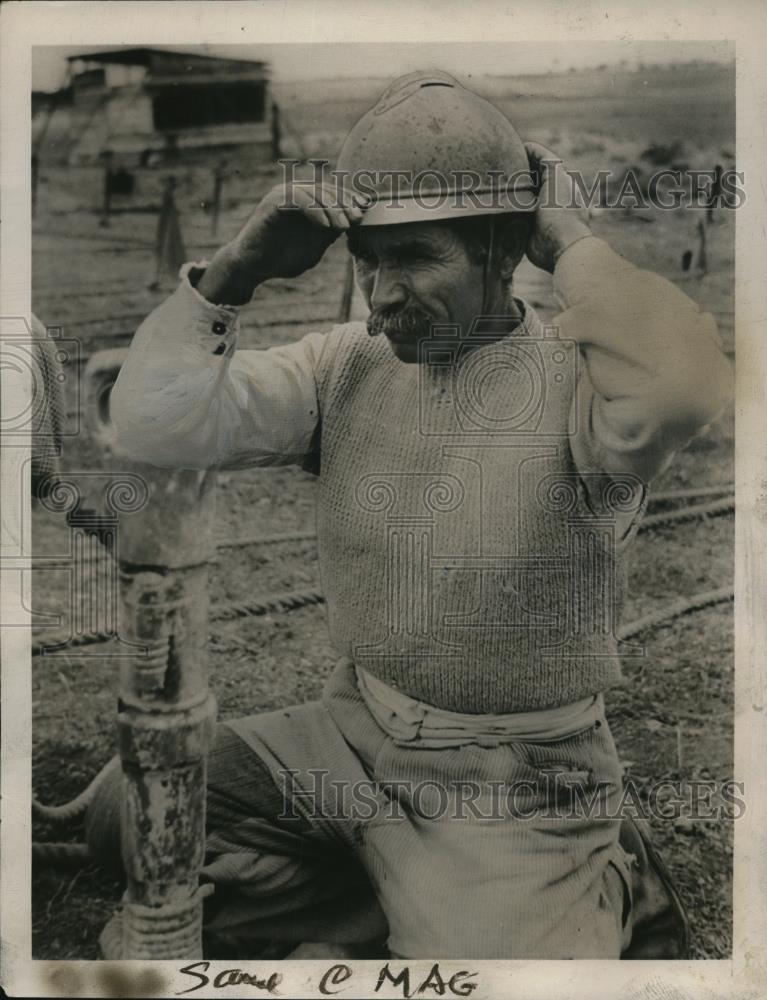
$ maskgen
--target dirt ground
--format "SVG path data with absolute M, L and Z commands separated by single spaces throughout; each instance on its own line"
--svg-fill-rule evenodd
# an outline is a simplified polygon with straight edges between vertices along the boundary
M 643 637 L 647 655 L 624 661 L 624 682 L 607 694 L 608 715 L 627 773 L 644 792 L 658 779 L 729 780 L 733 768 L 732 605 L 725 604 L 692 614 Z M 139 321 L 169 292 L 169 282 L 157 292 L 147 288 L 154 276 L 152 242 L 156 218 L 149 210 L 115 214 L 108 229 L 98 226 L 98 198 L 75 173 L 43 167 L 33 249 L 33 307 L 38 317 L 80 341 L 83 353 L 127 344 Z M 117 666 L 111 643 L 33 660 L 33 786 L 42 801 L 58 804 L 77 795 L 114 751 Z M 211 681 L 222 719 L 273 709 L 316 697 L 334 661 L 322 605 L 296 611 L 214 623 L 209 646 Z M 667 276 L 717 318 L 726 349 L 733 353 L 734 217 L 722 211 L 707 229 L 708 274 L 699 276 L 681 271 L 682 252 L 695 248 L 698 215 L 683 211 L 624 212 L 608 210 L 593 213 L 592 228 L 628 259 Z M 631 621 L 678 598 L 732 583 L 733 518 L 727 515 L 645 532 L 633 547 L 630 598 L 623 620 Z M 659 850 L 670 867 L 690 912 L 694 957 L 725 958 L 731 950 L 732 823 L 655 821 L 653 825 Z M 121 885 L 89 867 L 75 872 L 36 867 L 33 882 L 33 951 L 36 958 L 98 958 L 98 933 L 120 899 Z M 217 530 L 222 540 L 313 529 L 316 480 L 295 468 L 220 474 L 218 483 Z M 310 329 L 328 330 L 338 316 L 345 269 L 345 250 L 337 244 L 314 271 L 293 281 L 272 282 L 262 287 L 243 317 L 243 346 L 254 347 L 289 342 Z M 242 601 L 269 592 L 319 585 L 316 545 L 309 541 L 224 548 L 210 571 L 213 604 Z M 553 126 L 540 96 L 541 138 L 583 169 L 640 162 L 640 152 L 656 140 L 650 111 L 640 120 L 631 108 L 585 130 L 581 121 L 569 127 L 556 94 L 546 96 Z M 734 416 L 729 411 L 686 448 L 653 486 L 654 491 L 732 483 Z M 182 226 L 190 260 L 203 258 L 240 223 L 252 203 L 277 179 L 277 172 L 265 168 L 238 180 L 237 196 L 226 207 L 216 235 L 200 205 L 205 193 L 181 187 Z M 721 113 L 712 127 L 686 125 L 682 151 L 690 163 L 728 162 L 734 120 Z M 30 583 L 34 612 L 63 616 L 55 631 L 66 625 L 70 595 L 67 573 L 40 569 Z M 37 507 L 33 517 L 34 554 L 50 556 L 68 552 L 68 530 L 61 517 Z M 547 318 L 556 314 L 549 277 L 524 264 L 515 289 Z M 99 468 L 99 454 L 84 431 L 66 442 L 65 465 L 70 470 Z M 80 830 L 63 831 L 35 822 L 34 840 L 82 839 Z M 77 376 L 70 369 L 67 386 L 72 422 L 77 404 Z M 345 128 L 350 109 L 338 105 L 332 125 L 337 132 Z M 306 104 L 295 103 L 294 120 L 311 119 Z M 719 81 L 713 100 L 729 99 L 728 83 Z M 671 127 L 659 110 L 664 142 Z M 55 192 L 64 191 L 69 199 L 63 210 Z M 695 100 L 685 91 L 687 114 Z M 698 109 L 706 104 L 698 89 Z

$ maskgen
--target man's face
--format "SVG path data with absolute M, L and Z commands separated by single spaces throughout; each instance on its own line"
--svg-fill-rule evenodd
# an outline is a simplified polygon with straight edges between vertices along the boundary
M 418 342 L 429 338 L 432 324 L 459 325 L 462 335 L 467 335 L 474 320 L 481 312 L 483 296 L 483 265 L 471 258 L 463 241 L 450 227 L 439 221 L 386 226 L 373 226 L 355 229 L 349 236 L 349 247 L 354 257 L 357 279 L 370 310 L 368 328 L 371 334 L 384 333 L 398 359 L 407 363 L 419 362 Z

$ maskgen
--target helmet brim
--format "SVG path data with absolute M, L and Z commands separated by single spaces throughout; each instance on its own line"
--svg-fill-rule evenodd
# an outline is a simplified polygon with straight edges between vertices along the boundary
M 380 226 L 504 214 L 527 214 L 536 210 L 537 198 L 533 189 L 517 189 L 512 192 L 495 192 L 491 195 L 481 196 L 473 202 L 464 195 L 454 194 L 418 198 L 400 195 L 396 200 L 382 198 L 376 201 L 365 210 L 360 226 Z

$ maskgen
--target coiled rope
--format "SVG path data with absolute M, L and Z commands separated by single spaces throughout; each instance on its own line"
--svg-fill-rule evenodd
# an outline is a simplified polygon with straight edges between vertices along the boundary
M 307 606 L 316 605 L 324 603 L 324 595 L 314 587 L 313 589 L 278 592 L 265 595 L 246 603 L 216 604 L 211 607 L 210 621 L 215 622 L 291 611 Z M 96 630 L 92 632 L 72 637 L 67 634 L 60 633 L 32 642 L 32 655 L 39 655 L 58 646 L 76 647 L 106 642 L 116 638 L 115 634 Z
M 35 864 L 44 867 L 53 867 L 67 869 L 79 869 L 85 867 L 93 861 L 87 843 L 33 842 L 32 847 L 32 859 Z
M 253 601 L 239 604 L 214 605 L 211 612 L 211 621 L 223 621 L 252 616 L 260 616 L 272 613 L 292 611 L 306 606 L 317 605 L 325 602 L 325 598 L 322 592 L 316 589 L 290 591 L 264 596 Z
M 691 612 L 730 601 L 734 600 L 734 587 L 725 587 L 704 592 L 673 602 L 660 611 L 652 613 L 634 621 L 619 629 L 618 637 L 624 640 L 638 635 L 646 631 L 657 628 Z
M 712 485 L 703 487 L 668 490 L 650 494 L 649 503 L 653 504 L 692 499 L 697 499 L 701 497 L 728 494 L 732 494 L 734 490 L 734 482 L 718 485 Z
M 722 499 L 702 504 L 646 515 L 642 520 L 638 529 L 640 533 L 658 528 L 670 524 L 717 516 L 732 512 L 735 508 L 735 496 L 729 496 Z
M 217 543 L 217 550 L 250 546 L 267 546 L 282 543 L 311 541 L 316 540 L 316 530 L 302 532 L 288 533 L 278 533 L 269 535 L 253 536 L 231 540 L 223 540 Z
M 61 805 L 46 805 L 33 797 L 32 802 L 32 810 L 33 816 L 48 822 L 62 825 L 73 822 L 84 816 L 98 789 L 104 780 L 111 764 L 107 764 L 98 773 L 83 792 L 69 802 Z

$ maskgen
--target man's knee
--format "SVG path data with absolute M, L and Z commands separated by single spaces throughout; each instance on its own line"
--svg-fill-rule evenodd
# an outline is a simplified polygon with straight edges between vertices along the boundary
M 226 723 L 218 725 L 208 759 L 206 823 L 209 833 L 223 828 L 230 829 L 244 820 L 258 819 L 299 832 L 306 832 L 306 825 L 291 813 L 286 801 L 286 789 L 278 785 L 270 768 L 252 747 Z

